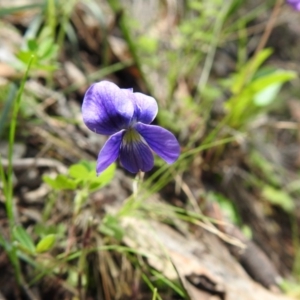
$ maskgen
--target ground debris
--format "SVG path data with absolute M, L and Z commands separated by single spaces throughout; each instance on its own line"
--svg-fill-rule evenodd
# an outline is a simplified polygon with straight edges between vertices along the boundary
M 128 245 L 138 250 L 148 256 L 149 264 L 164 274 L 168 279 L 173 280 L 179 275 L 192 300 L 201 299 L 210 299 L 207 295 L 213 295 L 217 297 L 216 299 L 238 300 L 250 300 L 254 299 L 275 300 L 288 300 L 289 298 L 282 295 L 272 293 L 253 281 L 245 272 L 236 260 L 231 256 L 226 248 L 216 236 L 203 230 L 201 240 L 196 240 L 191 236 L 183 236 L 173 229 L 166 225 L 153 221 L 145 221 L 129 218 L 124 219 L 124 225 L 126 229 L 127 235 L 124 241 Z M 207 294 L 205 298 L 203 296 L 203 291 Z

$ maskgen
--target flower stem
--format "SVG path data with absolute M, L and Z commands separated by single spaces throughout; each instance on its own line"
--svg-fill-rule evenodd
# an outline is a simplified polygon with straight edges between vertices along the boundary
M 13 234 L 13 229 L 15 225 L 14 207 L 13 196 L 13 154 L 15 138 L 15 134 L 17 125 L 17 119 L 20 107 L 21 100 L 27 78 L 29 73 L 30 67 L 34 57 L 32 56 L 28 64 L 27 69 L 24 75 L 22 80 L 15 100 L 13 106 L 12 117 L 10 125 L 9 134 L 8 159 L 7 178 L 5 176 L 3 166 L 0 157 L 0 179 L 2 179 L 4 187 L 3 188 L 5 196 L 5 205 L 7 217 L 9 221 L 9 229 L 11 244 L 8 248 L 7 244 L 4 248 L 6 251 L 14 268 L 15 273 L 18 284 L 21 285 L 23 284 L 21 269 L 18 256 L 16 247 L 13 243 L 14 239 Z
M 133 192 L 134 198 L 136 198 L 138 194 L 140 185 L 143 181 L 145 173 L 141 171 L 139 171 L 136 176 L 133 182 Z

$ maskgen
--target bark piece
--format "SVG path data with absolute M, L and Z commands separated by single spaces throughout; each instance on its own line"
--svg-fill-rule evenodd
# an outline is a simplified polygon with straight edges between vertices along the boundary
M 136 249 L 148 256 L 149 264 L 164 274 L 168 279 L 173 280 L 179 276 L 187 290 L 192 300 L 210 298 L 231 300 L 254 300 L 258 299 L 271 300 L 288 300 L 289 298 L 282 295 L 272 293 L 252 280 L 246 273 L 239 264 L 230 254 L 223 243 L 215 236 L 205 231 L 202 233 L 201 240 L 197 240 L 191 235 L 182 235 L 170 227 L 155 221 L 146 221 L 130 218 L 123 219 L 125 231 L 127 234 L 124 241 L 127 245 Z

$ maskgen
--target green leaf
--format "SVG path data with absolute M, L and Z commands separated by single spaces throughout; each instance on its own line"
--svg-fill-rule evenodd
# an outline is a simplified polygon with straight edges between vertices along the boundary
M 53 246 L 56 240 L 56 236 L 54 234 L 50 234 L 42 238 L 39 242 L 36 247 L 36 252 L 38 253 L 42 253 L 47 251 L 51 249 Z
M 294 281 L 290 281 L 283 279 L 280 283 L 280 287 L 284 292 L 286 294 L 293 299 L 300 299 L 300 289 L 299 280 L 295 280 L 295 283 Z M 300 273 L 298 273 L 294 271 L 294 273 L 296 276 Z M 298 250 L 297 252 L 299 252 Z M 297 253 L 296 254 L 297 256 Z
M 244 0 L 233 0 L 231 3 L 230 8 L 229 8 L 226 16 L 226 20 L 236 12 L 244 2 Z
M 259 176 L 266 178 L 267 180 L 266 182 L 270 184 L 272 186 L 279 186 L 281 185 L 281 181 L 280 176 L 279 177 L 277 170 L 276 172 L 276 167 L 257 151 L 256 150 L 252 150 L 249 154 L 248 158 L 251 164 L 252 165 L 256 168 L 258 168 L 258 172 L 262 175 Z
M 28 48 L 31 52 L 35 52 L 37 50 L 38 46 L 37 41 L 34 39 L 31 39 L 27 40 L 27 46 Z
M 52 177 L 47 176 L 43 176 L 43 181 L 49 185 L 51 187 L 56 190 L 73 190 L 77 188 L 78 182 L 73 179 L 71 179 L 64 175 L 60 174 L 54 179 L 50 178 Z
M 295 207 L 293 199 L 291 198 L 289 194 L 281 190 L 276 189 L 268 185 L 264 186 L 264 187 L 262 191 L 262 195 L 265 199 L 271 203 L 279 206 L 284 210 L 287 212 L 291 213 L 294 209 Z
M 80 163 L 79 164 L 75 164 L 70 167 L 69 170 L 69 175 L 74 178 L 77 179 L 86 180 L 90 176 L 90 172 L 89 170 L 84 164 Z
M 41 31 L 39 35 L 39 40 L 41 41 L 52 38 L 52 28 L 49 26 L 44 26 Z
M 220 206 L 222 211 L 225 215 L 232 223 L 236 224 L 240 224 L 241 222 L 241 220 L 238 213 L 236 208 L 231 200 L 227 198 L 223 195 L 219 193 L 211 193 L 213 192 L 209 193 L 209 199 L 210 197 L 213 201 L 217 201 Z
M 28 63 L 32 58 L 32 66 L 33 65 L 35 65 L 37 60 L 36 56 L 34 56 L 33 60 L 32 57 L 33 53 L 32 51 L 21 51 L 17 54 L 17 58 L 21 61 L 26 64 L 28 64 Z
M 244 235 L 250 240 L 253 238 L 253 233 L 251 229 L 252 228 L 247 225 L 245 225 L 243 224 L 241 229 Z
M 15 5 L 15 3 L 10 7 L 11 6 L 6 7 L 6 5 L 1 6 L 0 14 L 0 18 L 1 17 L 8 15 L 12 15 L 18 13 L 22 13 L 23 11 L 27 11 L 31 9 L 41 9 L 45 5 L 42 1 L 41 3 L 37 3 L 24 5 Z M 11 3 L 13 3 L 12 1 Z
M 257 93 L 262 91 L 266 88 L 274 84 L 279 83 L 283 83 L 289 81 L 293 79 L 297 76 L 295 72 L 278 70 L 278 71 L 272 73 L 266 76 L 260 77 L 254 80 L 249 86 L 250 89 L 254 91 L 254 93 Z
M 115 164 L 111 164 L 106 170 L 101 173 L 98 177 L 95 175 L 95 171 L 93 171 L 90 173 L 91 177 L 90 178 L 90 182 L 89 187 L 88 187 L 90 191 L 94 191 L 101 188 L 111 182 L 115 174 L 116 165 Z
M 261 107 L 269 105 L 273 102 L 281 88 L 282 84 L 280 83 L 277 83 L 270 85 L 256 94 L 254 98 L 254 102 L 256 105 Z
M 232 93 L 237 94 L 242 90 L 243 86 L 247 84 L 247 81 L 251 81 L 252 77 L 265 60 L 273 53 L 272 49 L 268 48 L 261 51 L 249 61 L 239 73 L 235 75 L 235 79 L 231 89 Z M 248 78 L 249 76 L 250 74 L 250 78 Z M 248 73 L 251 72 L 251 74 Z
M 55 46 L 54 42 L 52 38 L 48 38 L 44 40 L 43 41 L 40 45 L 38 49 L 37 54 L 40 59 L 46 59 L 44 58 L 49 57 L 49 53 L 54 54 L 55 52 Z
M 148 36 L 142 35 L 137 41 L 137 45 L 141 51 L 150 55 L 151 54 L 155 53 L 157 49 L 158 43 L 158 41 L 157 40 L 153 38 Z
M 13 235 L 16 240 L 20 243 L 21 248 L 28 251 L 30 253 L 35 253 L 35 246 L 32 240 L 32 239 L 25 229 L 21 226 L 15 226 L 13 230 Z
M 83 165 L 89 172 L 94 172 L 95 175 L 97 173 L 95 172 L 96 166 L 96 162 L 94 161 L 83 160 L 79 161 L 79 164 Z

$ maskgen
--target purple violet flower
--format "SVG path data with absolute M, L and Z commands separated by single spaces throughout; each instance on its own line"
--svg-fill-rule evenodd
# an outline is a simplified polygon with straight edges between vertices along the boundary
M 296 11 L 300 11 L 300 0 L 289 0 L 285 1 L 288 2 L 286 3 L 293 7 L 293 9 L 298 10 Z
M 155 99 L 141 93 L 133 93 L 133 89 L 121 89 L 113 83 L 106 81 L 101 81 L 90 86 L 84 97 L 82 108 L 82 113 L 84 122 L 89 129 L 95 133 L 110 136 L 101 150 L 98 157 L 96 170 L 98 174 L 102 172 L 119 157 L 121 163 L 125 169 L 132 173 L 136 173 L 140 171 L 146 172 L 152 169 L 154 164 L 153 151 L 168 163 L 170 164 L 176 161 L 180 153 L 180 147 L 174 135 L 167 130 L 159 126 L 153 125 L 149 125 L 157 115 L 158 107 Z

